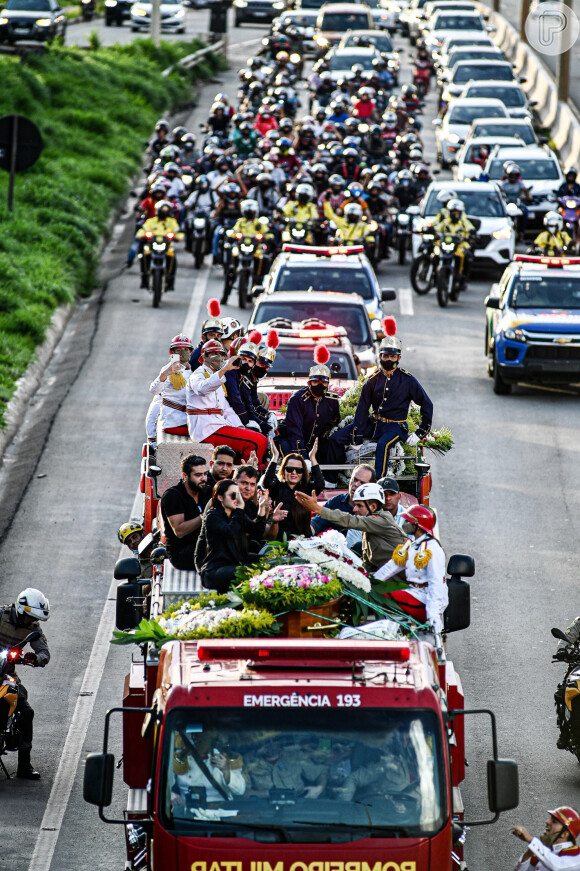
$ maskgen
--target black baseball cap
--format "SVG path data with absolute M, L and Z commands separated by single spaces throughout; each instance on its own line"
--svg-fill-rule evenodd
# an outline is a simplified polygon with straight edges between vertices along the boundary
M 399 493 L 400 489 L 398 483 L 396 479 L 391 477 L 385 477 L 380 479 L 379 479 L 378 483 L 384 491 Z

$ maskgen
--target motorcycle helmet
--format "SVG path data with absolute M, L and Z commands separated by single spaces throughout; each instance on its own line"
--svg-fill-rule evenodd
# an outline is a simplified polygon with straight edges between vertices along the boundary
M 356 199 L 363 197 L 363 189 L 360 183 L 356 182 L 351 182 L 348 186 L 347 190 L 349 191 L 351 196 Z
M 406 182 L 413 182 L 413 176 L 410 170 L 406 169 L 401 169 L 397 174 L 397 180 L 399 183 Z
M 233 201 L 237 199 L 241 191 L 240 186 L 235 182 L 232 181 L 225 184 L 222 189 L 224 195 L 228 199 Z
M 271 175 L 267 172 L 260 172 L 256 178 L 256 184 L 263 190 L 268 190 L 272 186 L 273 180 Z
M 543 222 L 545 227 L 552 233 L 561 232 L 564 227 L 564 221 L 562 216 L 558 212 L 552 211 L 546 212 Z
M 158 132 L 163 129 L 165 133 L 169 133 L 169 124 L 163 119 L 159 119 L 161 120 L 158 120 L 155 126 L 155 131 Z
M 548 811 L 549 814 L 566 828 L 568 828 L 570 823 L 580 820 L 580 814 L 572 808 L 568 806 L 561 806 L 553 810 Z
M 401 90 L 402 97 L 405 99 L 408 99 L 417 97 L 417 89 L 415 85 L 411 84 L 404 84 Z
M 506 173 L 510 179 L 513 176 L 520 178 L 521 174 L 521 168 L 516 163 L 512 163 L 506 168 Z
M 191 133 L 186 133 L 182 138 L 182 147 L 184 151 L 190 152 L 194 150 L 196 143 L 196 136 Z
M 193 345 L 190 338 L 183 334 L 179 334 L 171 340 L 169 348 L 170 351 L 176 350 L 180 348 L 186 348 L 193 351 Z
M 170 144 L 163 147 L 159 153 L 159 157 L 162 163 L 166 163 L 170 161 L 175 161 L 179 156 L 180 150 L 178 146 L 174 144 Z
M 384 506 L 385 498 L 383 488 L 377 483 L 367 483 L 358 487 L 355 492 L 353 498 L 353 502 L 362 502 L 367 503 L 367 508 L 369 507 L 367 502 L 376 502 Z
M 179 146 L 182 141 L 184 136 L 188 133 L 187 129 L 184 126 L 181 125 L 174 127 L 171 133 L 171 138 L 173 143 Z
M 417 526 L 425 532 L 432 534 L 435 526 L 435 517 L 432 511 L 424 505 L 417 504 L 407 509 L 403 512 L 402 517 L 406 520 Z
M 246 199 L 241 202 L 240 207 L 241 213 L 244 218 L 249 219 L 256 219 L 258 212 L 258 203 L 254 200 L 250 199 Z
M 343 155 L 344 159 L 348 162 L 358 159 L 358 153 L 355 148 L 349 147 L 344 150 Z
M 362 75 L 363 72 L 364 74 L 364 66 L 361 64 L 356 63 L 351 66 L 351 71 L 354 76 L 358 76 Z
M 16 613 L 20 616 L 26 615 L 43 622 L 48 620 L 50 612 L 49 602 L 42 592 L 34 588 L 25 588 L 18 596 L 15 603 L 15 607 Z
M 341 176 L 337 174 L 332 174 L 329 179 L 329 184 L 335 194 L 337 194 L 344 190 L 346 185 L 345 180 Z
M 573 167 L 569 167 L 565 169 L 564 175 L 567 181 L 575 181 L 577 177 L 577 170 Z
M 447 204 L 447 209 L 452 220 L 456 222 L 460 219 L 461 215 L 465 213 L 465 206 L 462 200 L 453 198 Z
M 181 176 L 181 170 L 177 163 L 171 161 L 165 165 L 165 173 L 173 173 L 177 176 Z
M 222 343 L 214 338 L 204 343 L 201 350 L 201 359 L 212 371 L 217 372 L 224 364 L 227 358 L 227 352 Z
M 220 101 L 219 101 L 215 103 L 214 103 L 210 109 L 210 113 L 213 114 L 217 114 L 217 112 L 224 112 L 226 108 L 226 104 Z
M 296 197 L 300 205 L 306 205 L 312 199 L 313 193 L 311 186 L 308 184 L 302 183 L 297 186 L 296 191 Z
M 224 317 L 222 320 L 223 330 L 222 339 L 226 340 L 229 339 L 234 339 L 243 334 L 244 328 L 242 324 L 235 318 L 231 317 Z
M 197 182 L 197 189 L 202 192 L 209 190 L 210 184 L 207 175 L 203 174 L 198 177 Z
M 349 224 L 355 224 L 362 220 L 362 208 L 360 204 L 356 202 L 348 202 L 344 208 L 344 216 L 346 220 Z
M 447 189 L 443 189 L 436 195 L 436 200 L 444 206 L 446 206 L 449 201 L 453 199 L 457 199 L 457 195 L 454 191 Z
M 161 220 L 165 220 L 171 216 L 173 209 L 172 204 L 167 200 L 162 200 L 158 201 L 155 205 L 155 210 L 157 217 Z
M 129 522 L 122 525 L 121 526 L 118 531 L 118 537 L 121 544 L 125 544 L 127 540 L 132 534 L 136 533 L 142 533 L 144 530 L 143 526 L 139 523 L 135 522 Z

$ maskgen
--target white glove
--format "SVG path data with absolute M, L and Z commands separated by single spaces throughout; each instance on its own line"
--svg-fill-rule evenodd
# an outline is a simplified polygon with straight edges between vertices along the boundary
M 270 427 L 271 427 L 273 431 L 276 431 L 278 427 L 278 419 L 275 413 L 274 412 L 270 412 L 268 416 L 268 423 Z
M 415 432 L 412 432 L 408 437 L 405 443 L 411 447 L 415 447 L 418 444 L 420 440 L 418 436 Z
M 305 461 L 308 473 L 310 474 L 312 468 L 312 464 L 310 459 L 306 459 Z
M 249 421 L 249 422 L 246 428 L 249 428 L 256 431 L 261 432 L 261 429 L 259 425 L 254 421 Z

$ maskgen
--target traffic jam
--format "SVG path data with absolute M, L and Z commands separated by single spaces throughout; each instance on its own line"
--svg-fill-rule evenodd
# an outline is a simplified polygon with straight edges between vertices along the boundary
M 495 403 L 513 403 L 518 384 L 564 391 L 580 381 L 580 188 L 575 167 L 561 166 L 510 59 L 496 46 L 484 6 L 471 0 L 264 3 L 260 0 L 234 0 L 235 23 L 270 21 L 259 45 L 238 73 L 237 89 L 217 93 L 199 134 L 161 118 L 151 135 L 126 268 L 143 301 L 155 309 L 169 307 L 181 269 L 209 275 L 221 292 L 201 304 L 195 335 L 176 328 L 149 392 L 139 469 L 138 510 L 119 527 L 114 645 L 127 647 L 127 676 L 116 707 L 104 713 L 103 748 L 85 759 L 83 794 L 105 823 L 123 825 L 128 871 L 467 871 L 471 828 L 495 823 L 519 803 L 518 764 L 501 755 L 501 712 L 471 705 L 461 684 L 462 663 L 452 659 L 454 634 L 466 631 L 474 618 L 469 579 L 478 576 L 468 540 L 463 553 L 446 553 L 431 495 L 438 459 L 453 449 L 453 421 L 441 422 L 427 389 L 415 375 L 396 321 L 401 292 L 388 277 L 394 264 L 404 271 L 417 305 L 431 293 L 433 321 L 460 310 L 473 281 L 486 281 L 481 364 Z M 31 588 L 15 606 L 30 622 L 3 660 L 0 696 L 10 707 L 0 757 L 19 751 L 19 776 L 37 779 L 18 695 L 14 664 L 39 664 L 48 601 Z M 563 804 L 550 811 L 545 833 L 535 838 L 520 825 L 510 831 L 524 843 L 517 869 L 580 869 L 580 812 Z M 567 630 L 555 629 L 555 661 L 566 667 L 554 696 L 558 747 L 580 760 L 580 617 Z M 493 750 L 480 747 L 485 815 L 463 802 L 468 735 L 475 728 Z M 109 745 L 114 729 L 122 731 L 122 760 Z

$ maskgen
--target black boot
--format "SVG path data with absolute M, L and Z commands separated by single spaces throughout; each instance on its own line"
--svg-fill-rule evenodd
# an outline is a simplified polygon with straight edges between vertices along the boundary
M 141 272 L 141 278 L 140 289 L 148 289 L 148 273 Z
M 17 777 L 20 778 L 34 780 L 39 780 L 41 776 L 39 772 L 32 766 L 30 756 L 31 758 L 31 748 L 19 750 L 18 757 Z

